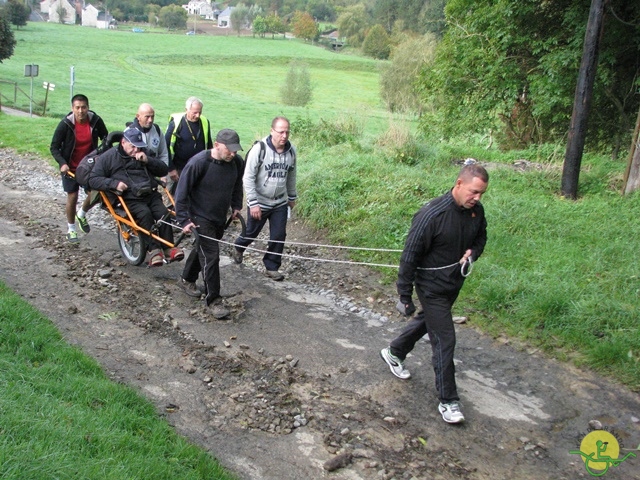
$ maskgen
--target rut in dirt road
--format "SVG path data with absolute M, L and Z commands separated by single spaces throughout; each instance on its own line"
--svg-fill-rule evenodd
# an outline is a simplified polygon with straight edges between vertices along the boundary
M 581 457 L 569 452 L 578 449 L 591 421 L 598 421 L 618 436 L 627 449 L 640 445 L 640 404 L 637 395 L 594 375 L 545 358 L 533 350 L 489 338 L 473 330 L 473 314 L 468 312 L 471 324 L 458 326 L 457 371 L 467 422 L 459 426 L 446 425 L 438 414 L 428 342 L 421 341 L 407 361 L 413 379 L 406 382 L 393 377 L 377 354 L 405 324 L 392 310 L 396 300 L 393 286 L 380 285 L 374 273 L 355 267 L 285 261 L 285 282 L 271 282 L 259 271 L 259 257 L 249 254 L 240 266 L 223 257 L 222 279 L 232 313 L 230 321 L 213 321 L 199 304 L 176 287 L 182 264 L 172 264 L 155 270 L 131 266 L 120 258 L 111 219 L 102 212 L 91 211 L 92 231 L 73 249 L 64 242 L 63 196 L 55 171 L 42 163 L 0 149 L 0 219 L 5 255 L 0 270 L 0 278 L 51 318 L 67 339 L 98 359 L 112 378 L 130 384 L 150 399 L 178 431 L 210 451 L 243 479 L 342 478 L 346 479 L 455 478 L 572 479 L 588 475 Z M 630 459 L 607 471 L 607 478 L 639 478 L 640 460 Z M 289 233 L 289 240 L 306 241 L 309 234 L 299 222 Z M 319 254 L 306 247 L 296 247 L 296 252 L 308 257 Z M 473 275 L 483 274 L 480 261 Z M 328 474 L 324 466 L 337 469 Z

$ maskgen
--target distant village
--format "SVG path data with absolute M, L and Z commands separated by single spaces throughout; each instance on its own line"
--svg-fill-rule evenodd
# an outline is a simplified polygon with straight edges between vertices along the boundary
M 116 28 L 117 21 L 107 12 L 99 9 L 83 0 L 42 0 L 40 4 L 40 13 L 51 22 L 56 23 L 75 24 L 102 29 Z M 221 11 L 216 7 L 216 3 L 209 0 L 192 0 L 182 6 L 190 15 L 198 15 L 205 20 L 218 20 L 218 27 L 227 28 L 231 26 L 230 18 L 232 7 L 228 7 Z

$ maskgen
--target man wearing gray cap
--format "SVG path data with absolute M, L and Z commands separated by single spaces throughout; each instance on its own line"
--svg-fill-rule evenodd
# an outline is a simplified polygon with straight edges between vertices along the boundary
M 92 190 L 115 191 L 125 200 L 128 208 L 137 223 L 146 230 L 151 230 L 156 220 L 161 218 L 167 213 L 167 209 L 163 203 L 161 194 L 157 191 L 158 183 L 155 177 L 161 177 L 167 175 L 168 167 L 163 161 L 151 156 L 147 156 L 143 149 L 147 147 L 143 133 L 135 127 L 128 127 L 124 132 L 120 144 L 97 157 L 94 167 L 89 177 L 89 185 Z M 162 265 L 167 261 L 178 261 L 184 258 L 183 250 L 176 247 L 163 249 L 162 245 L 148 236 L 149 266 L 153 267 Z M 159 236 L 168 242 L 173 243 L 173 233 L 170 225 L 163 223 L 159 226 Z
M 196 286 L 196 280 L 202 270 L 205 286 L 205 305 L 209 307 L 214 318 L 223 319 L 230 314 L 229 310 L 224 306 L 220 295 L 219 246 L 218 240 L 222 238 L 229 208 L 232 208 L 232 217 L 236 218 L 242 208 L 243 190 L 242 178 L 244 170 L 244 162 L 237 152 L 242 149 L 238 134 L 232 129 L 223 129 L 218 132 L 212 149 L 206 150 L 195 155 L 190 159 L 182 171 L 178 183 L 175 196 L 176 218 L 185 233 L 195 230 L 199 235 L 199 241 L 188 257 L 181 277 L 179 281 L 187 294 L 194 297 L 200 297 L 201 293 Z

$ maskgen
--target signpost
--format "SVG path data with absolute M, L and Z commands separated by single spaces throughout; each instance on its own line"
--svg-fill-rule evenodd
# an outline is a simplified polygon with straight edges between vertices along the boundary
M 48 82 L 43 82 L 43 87 L 46 90 L 44 104 L 43 113 L 43 117 L 46 113 L 46 109 L 48 97 L 48 93 L 49 91 L 53 91 L 55 87 L 55 84 Z
M 75 80 L 75 71 L 74 66 L 71 66 L 70 69 L 70 102 L 73 97 L 73 91 Z
M 39 72 L 39 65 L 32 64 L 24 66 L 24 77 L 30 77 L 30 105 L 29 114 L 32 118 L 33 90 L 33 77 L 38 76 Z

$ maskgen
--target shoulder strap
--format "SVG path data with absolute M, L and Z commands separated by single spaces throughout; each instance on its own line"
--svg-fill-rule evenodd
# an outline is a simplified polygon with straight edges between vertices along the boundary
M 258 168 L 260 168 L 264 162 L 266 146 L 264 142 L 262 140 L 258 140 L 254 142 L 254 145 L 259 142 L 260 146 L 260 150 L 258 158 L 258 165 L 257 163 Z

